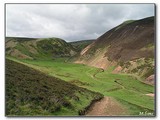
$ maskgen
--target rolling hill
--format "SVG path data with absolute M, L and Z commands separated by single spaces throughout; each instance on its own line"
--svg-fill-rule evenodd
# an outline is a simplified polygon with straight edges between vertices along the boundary
M 150 75 L 154 74 L 154 46 L 155 42 L 154 39 L 155 34 L 154 21 L 154 17 L 143 18 L 145 19 L 136 20 L 132 20 L 126 21 L 114 28 L 105 33 L 96 40 L 81 51 L 80 55 L 75 62 L 76 63 L 81 63 L 93 66 L 100 68 L 106 69 L 111 66 L 116 66 L 115 70 L 113 71 L 116 73 L 120 72 L 129 73 L 134 73 L 140 76 L 145 78 L 150 76 Z
M 9 116 L 32 116 L 57 115 L 82 115 L 85 110 L 92 102 L 100 99 L 104 97 L 102 94 L 90 91 L 84 88 L 79 87 L 54 77 L 51 77 L 45 74 L 31 68 L 19 63 L 6 59 L 6 111 L 6 115 Z
M 39 39 L 33 38 L 21 38 L 11 37 L 7 37 L 6 40 L 6 55 L 9 56 L 10 56 L 23 59 L 50 59 L 58 57 L 67 57 L 72 56 L 76 54 L 75 49 L 71 44 L 69 44 L 63 40 L 58 38 L 37 38 Z

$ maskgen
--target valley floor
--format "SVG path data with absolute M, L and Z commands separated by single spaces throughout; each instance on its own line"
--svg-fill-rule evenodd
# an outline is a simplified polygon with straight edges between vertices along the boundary
M 51 76 L 57 77 L 70 83 L 81 87 L 86 88 L 92 91 L 98 92 L 102 94 L 107 97 L 105 97 L 100 101 L 94 104 L 89 109 L 86 115 L 93 115 L 95 116 L 100 115 L 104 116 L 119 115 L 134 115 L 139 116 L 140 111 L 141 112 L 146 112 L 144 111 L 150 112 L 154 114 L 154 100 L 155 102 L 154 97 L 148 96 L 145 94 L 154 94 L 154 86 L 148 85 L 138 80 L 133 76 L 129 75 L 117 74 L 113 74 L 112 72 L 114 68 L 115 67 L 112 67 L 107 70 L 103 71 L 99 69 L 85 65 L 80 64 L 76 64 L 64 62 L 64 59 L 52 60 L 20 60 L 12 59 L 14 60 L 22 63 L 28 66 L 38 70 Z

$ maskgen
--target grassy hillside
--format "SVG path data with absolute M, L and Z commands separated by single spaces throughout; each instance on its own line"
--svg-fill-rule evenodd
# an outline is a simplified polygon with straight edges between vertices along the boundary
M 43 60 L 34 60 L 36 61 L 30 60 L 20 60 L 27 65 L 47 74 L 51 76 L 56 76 L 56 77 L 61 79 L 78 86 L 89 89 L 89 90 L 101 93 L 105 96 L 110 96 L 115 98 L 128 109 L 128 111 L 127 115 L 139 115 L 139 112 L 144 111 L 153 112 L 154 114 L 154 98 L 152 97 L 147 96 L 146 94 L 150 93 L 154 93 L 154 87 L 150 85 L 148 85 L 142 82 L 138 77 L 132 76 L 125 74 L 113 74 L 112 72 L 114 68 L 115 67 L 111 67 L 107 70 L 103 71 L 100 69 L 94 67 L 90 67 L 82 64 L 78 64 L 68 63 L 64 62 L 64 59 L 58 59 L 54 60 L 47 61 Z
M 91 102 L 99 99 L 103 97 L 100 93 L 92 92 L 86 89 L 78 87 L 74 85 L 54 77 L 51 77 L 43 73 L 28 67 L 22 64 L 6 59 L 6 115 L 9 116 L 30 116 L 57 115 L 77 115 L 81 113 Z
M 16 38 L 8 37 L 10 38 L 6 38 L 6 55 L 8 56 L 12 56 L 17 58 L 26 59 L 51 59 L 59 57 L 65 57 L 74 56 L 72 55 L 76 54 L 75 50 L 72 45 L 71 45 L 63 40 L 58 38 L 46 38 L 42 39 L 30 38 Z

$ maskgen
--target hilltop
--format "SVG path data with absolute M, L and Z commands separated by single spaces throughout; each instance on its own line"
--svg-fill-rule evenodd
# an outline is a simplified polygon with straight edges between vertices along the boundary
M 50 59 L 58 57 L 68 57 L 72 56 L 76 54 L 75 48 L 70 44 L 59 38 L 24 38 L 10 37 L 6 37 L 6 55 L 22 59 Z

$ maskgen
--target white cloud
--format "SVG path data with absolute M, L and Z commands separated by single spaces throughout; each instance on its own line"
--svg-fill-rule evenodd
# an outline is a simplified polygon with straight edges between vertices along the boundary
M 6 9 L 6 36 L 14 36 L 37 37 L 58 37 L 64 39 L 68 41 L 97 38 L 105 32 L 126 20 L 131 19 L 138 19 L 154 15 L 154 4 L 7 4 Z

